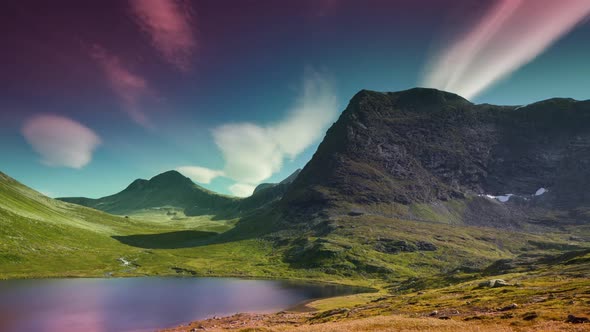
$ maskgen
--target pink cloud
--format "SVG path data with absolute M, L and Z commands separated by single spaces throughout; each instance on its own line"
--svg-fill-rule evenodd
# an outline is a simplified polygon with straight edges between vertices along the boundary
M 426 73 L 423 85 L 457 93 L 467 98 L 473 98 L 495 83 L 504 78 L 542 53 L 561 37 L 590 15 L 590 0 L 536 0 L 532 1 L 518 0 L 499 0 L 484 16 L 480 21 L 460 38 L 450 43 L 450 47 L 442 51 L 431 63 Z
M 21 131 L 26 140 L 41 157 L 41 162 L 49 166 L 61 166 L 79 169 L 85 166 L 91 161 L 94 150 L 101 144 L 100 138 L 89 128 L 75 121 L 65 117 L 54 115 L 37 115 L 28 119 L 23 126 Z
M 123 105 L 123 108 L 135 122 L 147 128 L 151 128 L 152 125 L 147 115 L 141 109 L 141 99 L 151 94 L 150 88 L 146 80 L 140 76 L 133 73 L 123 66 L 119 58 L 109 53 L 99 45 L 93 45 L 90 51 L 91 56 L 100 66 L 103 70 L 109 82 L 110 86 L 113 91 L 120 99 Z
M 175 66 L 180 70 L 185 72 L 191 69 L 191 59 L 197 46 L 193 31 L 194 21 L 194 16 L 188 2 L 171 0 L 129 0 L 135 20 L 141 29 L 150 37 L 153 46 L 167 62 Z

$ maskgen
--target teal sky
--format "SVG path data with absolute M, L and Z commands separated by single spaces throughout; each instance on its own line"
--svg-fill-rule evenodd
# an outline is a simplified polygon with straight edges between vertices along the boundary
M 200 168 L 194 180 L 209 189 L 226 194 L 244 195 L 259 182 L 278 182 L 309 161 L 327 129 L 358 90 L 396 91 L 424 85 L 436 57 L 479 25 L 500 1 L 484 1 L 477 5 L 467 1 L 366 1 L 327 0 L 281 3 L 274 1 L 196 1 L 188 4 L 162 0 L 163 7 L 154 8 L 147 2 L 106 1 L 83 6 L 75 1 L 38 2 L 24 1 L 1 6 L 8 19 L 2 22 L 0 69 L 4 78 L 0 84 L 0 171 L 52 197 L 69 196 L 101 197 L 121 190 L 136 178 L 149 178 L 161 172 L 185 166 Z M 555 26 L 557 36 L 531 59 L 498 76 L 471 100 L 477 103 L 519 105 L 554 97 L 569 97 L 581 100 L 590 99 L 590 24 L 587 16 L 572 17 L 576 24 L 567 29 Z M 494 59 L 503 57 L 505 35 L 515 24 L 529 24 L 532 30 L 540 14 L 533 10 L 527 19 L 527 8 L 519 8 L 520 23 L 505 21 L 484 51 L 473 56 L 494 71 Z M 169 11 L 168 21 L 159 21 L 154 11 Z

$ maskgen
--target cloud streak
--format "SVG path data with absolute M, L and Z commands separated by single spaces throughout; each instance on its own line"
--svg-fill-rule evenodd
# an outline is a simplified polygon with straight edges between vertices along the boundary
M 208 168 L 196 166 L 183 166 L 175 169 L 179 172 L 199 183 L 208 184 L 215 178 L 224 175 L 222 171 L 210 169 Z
M 26 140 L 41 157 L 41 162 L 46 165 L 57 167 L 67 167 L 79 169 L 87 165 L 92 159 L 93 152 L 101 143 L 100 138 L 89 128 L 75 121 L 65 117 L 54 115 L 37 115 L 28 119 L 24 124 L 21 131 Z
M 495 83 L 504 78 L 542 53 L 561 37 L 590 15 L 590 0 L 564 0 L 560 1 L 546 0 L 527 1 L 523 0 L 499 0 L 476 25 L 434 58 L 428 66 L 422 85 L 457 93 L 467 98 L 474 98 Z
M 231 192 L 239 196 L 248 196 L 252 193 L 256 185 L 280 170 L 285 160 L 294 158 L 315 142 L 322 138 L 327 128 L 338 115 L 337 99 L 331 82 L 317 72 L 308 69 L 304 80 L 301 94 L 284 119 L 278 122 L 266 125 L 260 125 L 252 123 L 231 123 L 222 125 L 213 129 L 212 133 L 215 143 L 221 152 L 225 163 L 223 171 L 214 171 L 206 173 L 227 177 L 237 182 L 229 188 Z
M 151 94 L 151 90 L 147 82 L 144 78 L 129 71 L 122 63 L 118 57 L 108 52 L 99 45 L 93 45 L 90 51 L 90 55 L 99 65 L 103 71 L 109 83 L 111 90 L 118 96 L 121 101 L 123 108 L 128 114 L 133 121 L 146 128 L 152 128 L 153 125 L 145 112 L 141 108 L 141 99 Z
M 154 48 L 159 52 L 163 59 L 177 68 L 182 71 L 189 71 L 191 66 L 191 59 L 197 47 L 193 29 L 195 22 L 189 2 L 170 0 L 130 0 L 130 4 L 135 21 L 138 25 L 149 37 Z

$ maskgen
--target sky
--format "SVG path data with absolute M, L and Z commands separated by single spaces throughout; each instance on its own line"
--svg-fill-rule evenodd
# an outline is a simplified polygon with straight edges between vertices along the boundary
M 201 0 L 189 1 L 157 0 L 45 1 L 3 1 L 0 28 L 0 171 L 51 197 L 75 196 L 100 197 L 120 191 L 137 178 L 148 178 L 174 168 L 206 188 L 228 195 L 247 196 L 261 182 L 278 182 L 309 161 L 328 129 L 358 90 L 397 91 L 419 86 L 437 88 L 457 93 L 476 103 L 520 105 L 554 97 L 590 98 L 590 0 L 490 0 L 486 1 L 436 0 L 401 1 L 387 0 L 241 0 Z

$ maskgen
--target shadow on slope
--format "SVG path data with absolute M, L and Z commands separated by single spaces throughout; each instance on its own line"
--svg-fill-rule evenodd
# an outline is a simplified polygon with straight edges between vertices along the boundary
M 202 241 L 210 239 L 218 234 L 214 232 L 197 231 L 191 230 L 187 230 L 185 231 L 180 231 L 151 234 L 138 234 L 123 236 L 113 236 L 111 237 L 122 243 L 130 246 L 148 249 L 175 249 L 195 247 L 203 245 Z

